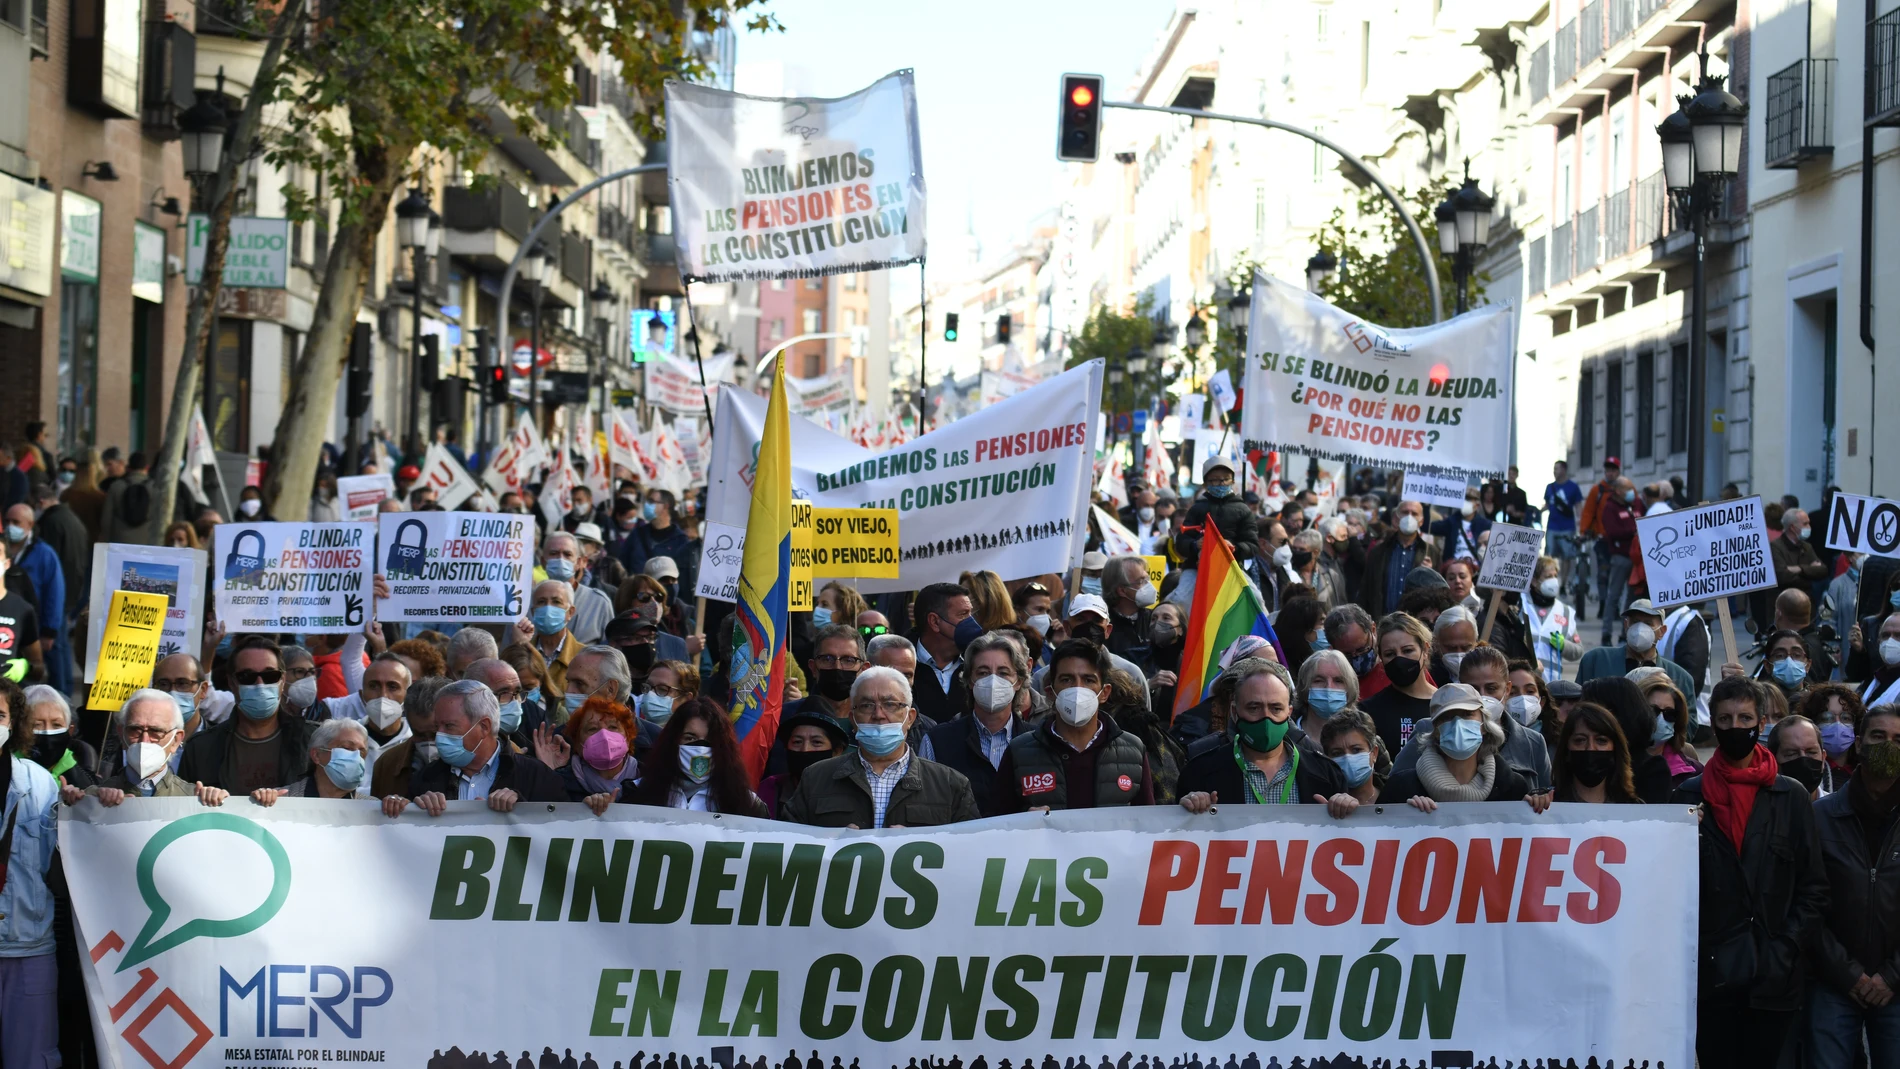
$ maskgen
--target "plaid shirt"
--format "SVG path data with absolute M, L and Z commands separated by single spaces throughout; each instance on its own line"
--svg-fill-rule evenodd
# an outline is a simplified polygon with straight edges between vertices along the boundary
M 874 815 L 873 828 L 884 828 L 886 814 L 894 789 L 908 771 L 911 755 L 907 750 L 904 755 L 887 767 L 881 774 L 873 770 L 860 753 L 860 761 L 872 796 Z
M 1240 764 L 1246 783 L 1250 790 L 1250 802 L 1265 804 L 1286 804 L 1299 801 L 1288 793 L 1288 780 L 1294 763 L 1284 760 L 1270 781 L 1264 772 L 1251 762 L 1242 760 Z

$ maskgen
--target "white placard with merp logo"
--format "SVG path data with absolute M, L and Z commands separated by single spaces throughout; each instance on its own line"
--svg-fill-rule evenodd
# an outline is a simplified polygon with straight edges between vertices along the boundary
M 1527 594 L 1543 547 L 1544 533 L 1534 528 L 1495 522 L 1490 528 L 1476 587 Z
M 373 590 L 375 531 L 364 522 L 329 523 L 223 523 L 214 529 L 212 590 L 217 618 L 228 632 L 338 634 L 359 631 L 366 622 Z
M 1669 606 L 1702 601 L 1776 587 L 1774 567 L 1760 496 L 1637 518 L 1638 539 L 1653 603 Z
M 1831 515 L 1827 516 L 1826 545 L 1829 549 L 1900 558 L 1900 502 L 1881 498 L 1839 493 L 1834 495 Z
M 1457 510 L 1464 506 L 1467 484 L 1464 479 L 1407 471 L 1403 476 L 1401 495 L 1403 500 L 1417 501 L 1428 506 L 1437 506 Z
M 434 621 L 511 622 L 525 615 L 533 579 L 535 525 L 531 517 L 517 514 L 429 512 L 379 514 L 376 573 L 384 577 L 392 596 L 378 601 L 377 618 L 384 622 Z
M 736 602 L 746 533 L 744 528 L 716 522 L 707 521 L 702 539 L 702 553 L 697 574 L 698 581 L 697 596 L 720 601 Z

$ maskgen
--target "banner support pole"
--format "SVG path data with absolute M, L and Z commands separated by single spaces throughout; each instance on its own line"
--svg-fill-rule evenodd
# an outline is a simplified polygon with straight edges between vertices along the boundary
M 1494 589 L 1490 593 L 1488 609 L 1486 613 L 1480 638 L 1481 642 L 1488 643 L 1496 617 L 1500 608 L 1502 591 Z

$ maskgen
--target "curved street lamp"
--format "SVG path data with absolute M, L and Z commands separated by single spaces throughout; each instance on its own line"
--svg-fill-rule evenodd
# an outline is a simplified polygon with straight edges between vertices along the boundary
M 1455 302 L 1455 315 L 1467 311 L 1467 286 L 1477 260 L 1486 247 L 1495 198 L 1484 193 L 1471 176 L 1467 157 L 1462 186 L 1450 194 L 1436 208 L 1435 215 L 1441 252 L 1453 258 Z

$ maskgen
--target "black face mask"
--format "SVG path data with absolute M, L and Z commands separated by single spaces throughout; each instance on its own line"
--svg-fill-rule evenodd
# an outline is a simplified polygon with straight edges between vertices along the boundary
M 1795 780 L 1811 793 L 1819 787 L 1825 773 L 1825 763 L 1820 759 L 1804 755 L 1790 762 L 1780 763 L 1779 772 Z
M 1402 688 L 1410 686 L 1420 677 L 1421 665 L 1417 659 L 1401 657 L 1396 657 L 1385 662 L 1385 670 L 1389 680 L 1396 686 Z
M 1614 766 L 1615 755 L 1613 751 L 1592 750 L 1588 751 L 1571 750 L 1568 755 L 1569 768 L 1572 778 L 1580 785 L 1593 788 L 1603 783 Z
M 1731 762 L 1741 761 L 1753 752 L 1759 738 L 1759 727 L 1749 728 L 1714 728 L 1714 733 L 1718 750 Z
M 656 649 L 652 642 L 621 647 L 630 669 L 643 676 L 649 672 L 656 659 Z
M 1105 645 L 1106 637 L 1103 625 L 1099 623 L 1089 623 L 1078 625 L 1072 625 L 1070 629 L 1070 638 L 1085 639 L 1099 645 Z
M 51 734 L 36 734 L 32 748 L 32 756 L 36 763 L 49 768 L 60 760 L 68 751 L 70 744 L 70 735 L 68 731 Z
M 790 775 L 795 779 L 801 776 L 811 766 L 821 761 L 831 758 L 834 754 L 829 750 L 817 751 L 787 751 L 787 765 Z
M 859 672 L 840 669 L 818 669 L 813 672 L 816 692 L 834 703 L 846 701 L 849 697 L 852 685 Z

